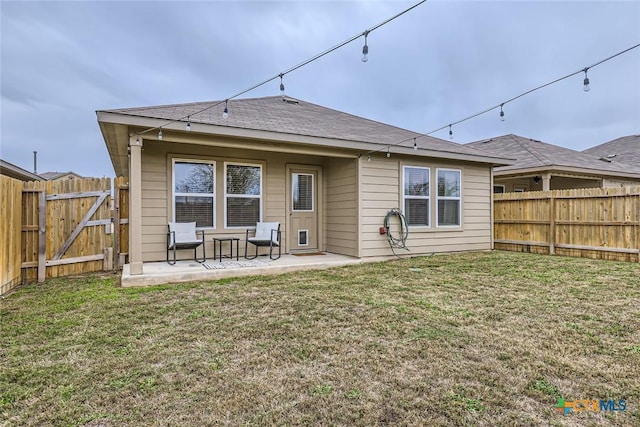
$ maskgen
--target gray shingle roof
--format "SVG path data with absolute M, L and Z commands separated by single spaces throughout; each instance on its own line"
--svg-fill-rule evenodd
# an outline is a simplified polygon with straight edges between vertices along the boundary
M 63 176 L 70 175 L 72 175 L 78 178 L 83 178 L 82 176 L 76 173 L 71 171 L 64 172 L 60 172 L 54 171 L 56 172 L 49 171 L 51 172 L 46 172 L 39 174 L 41 177 L 47 180 L 55 180 Z
M 236 128 L 257 130 L 351 141 L 373 143 L 383 145 L 394 145 L 402 141 L 418 138 L 417 143 L 420 148 L 445 152 L 486 157 L 486 153 L 477 151 L 470 147 L 428 136 L 372 120 L 360 117 L 293 98 L 286 98 L 286 103 L 279 95 L 274 97 L 252 98 L 232 100 L 228 102 L 229 117 L 225 119 L 222 115 L 225 105 L 224 101 L 216 101 L 109 110 L 105 112 L 150 118 L 186 121 L 187 115 L 192 123 L 199 123 Z M 412 146 L 414 142 L 408 141 L 404 146 Z M 197 113 L 206 108 L 205 112 Z
M 472 147 L 492 155 L 515 158 L 515 164 L 495 168 L 496 172 L 516 171 L 520 169 L 543 168 L 575 168 L 586 169 L 614 174 L 621 172 L 627 173 L 632 172 L 627 168 L 613 163 L 600 160 L 595 156 L 570 149 L 515 135 L 509 134 L 482 141 L 478 141 L 466 144 L 466 146 Z
M 604 158 L 608 160 L 613 164 L 621 165 L 625 165 L 629 171 L 640 173 L 640 135 L 628 135 L 630 136 L 621 137 L 588 149 L 582 151 L 583 153 L 594 156 L 598 158 Z

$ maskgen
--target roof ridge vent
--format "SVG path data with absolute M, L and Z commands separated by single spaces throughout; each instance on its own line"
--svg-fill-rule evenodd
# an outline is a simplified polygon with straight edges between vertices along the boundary
M 284 102 L 288 104 L 298 105 L 299 103 L 299 101 L 292 99 L 283 99 Z

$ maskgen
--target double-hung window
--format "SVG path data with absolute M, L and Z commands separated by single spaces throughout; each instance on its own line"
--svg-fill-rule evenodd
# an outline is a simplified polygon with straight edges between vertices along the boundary
M 215 167 L 214 162 L 173 160 L 173 213 L 175 222 L 196 222 L 196 227 L 215 227 Z
M 461 226 L 461 171 L 449 169 L 437 169 L 437 226 L 452 227 Z
M 430 208 L 430 190 L 429 186 L 430 178 L 430 169 L 422 167 L 403 166 L 403 196 L 404 214 L 409 226 L 430 226 Z
M 257 222 L 261 221 L 262 193 L 262 165 L 225 163 L 225 227 L 229 228 L 238 227 L 255 227 Z

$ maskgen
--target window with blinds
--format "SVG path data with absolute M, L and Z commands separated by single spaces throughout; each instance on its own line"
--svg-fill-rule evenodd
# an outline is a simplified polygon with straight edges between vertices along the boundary
M 412 226 L 430 226 L 429 215 L 430 200 L 429 193 L 430 169 L 423 167 L 403 166 L 403 196 L 404 214 L 408 225 Z
M 237 164 L 225 163 L 225 190 L 226 222 L 225 227 L 255 227 L 257 222 L 261 221 L 262 177 L 262 167 L 258 165 Z
M 461 170 L 439 169 L 437 171 L 437 222 L 438 226 L 461 226 Z
M 292 176 L 292 210 L 298 212 L 312 212 L 314 209 L 314 189 L 313 174 L 294 173 Z
M 215 168 L 214 163 L 204 162 L 174 160 L 173 165 L 173 196 L 174 206 L 173 213 L 175 222 L 196 222 L 196 226 L 200 228 L 207 227 L 215 227 Z

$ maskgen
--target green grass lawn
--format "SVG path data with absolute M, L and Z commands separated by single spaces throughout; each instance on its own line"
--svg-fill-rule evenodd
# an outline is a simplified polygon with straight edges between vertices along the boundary
M 53 280 L 21 289 L 0 302 L 0 425 L 176 426 L 247 425 L 640 425 L 640 264 L 500 252 L 485 252 L 435 256 L 276 276 L 242 278 L 138 289 L 117 289 L 115 276 L 91 276 Z M 560 396 L 567 401 L 579 399 L 626 399 L 626 410 L 616 412 L 572 412 L 565 416 L 554 408 Z

